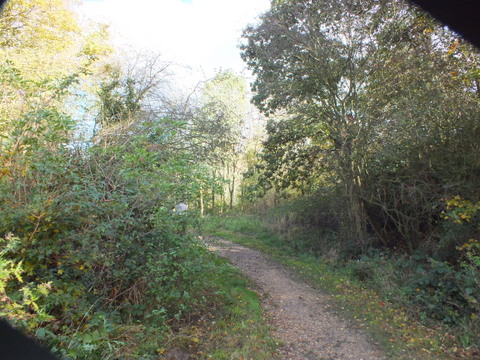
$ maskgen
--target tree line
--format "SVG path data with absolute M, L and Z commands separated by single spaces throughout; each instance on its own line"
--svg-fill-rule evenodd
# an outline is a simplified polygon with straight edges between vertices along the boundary
M 479 328 L 478 312 L 480 240 L 479 143 L 480 56 L 477 49 L 418 9 L 402 1 L 275 0 L 259 22 L 244 29 L 242 57 L 253 72 L 252 101 L 263 116 L 250 106 L 246 80 L 229 70 L 219 72 L 187 95 L 174 88 L 171 65 L 156 54 L 143 53 L 131 59 L 116 55 L 108 40 L 108 28 L 98 24 L 81 25 L 67 0 L 11 0 L 0 15 L 0 299 L 0 313 L 66 358 L 100 358 L 126 352 L 133 331 L 152 335 L 151 348 L 131 350 L 153 354 L 163 331 L 211 301 L 205 294 L 215 286 L 203 275 L 213 268 L 211 260 L 189 230 L 205 215 L 254 206 L 272 198 L 275 204 L 298 197 L 306 206 L 294 216 L 303 226 L 334 235 L 335 244 L 345 258 L 356 259 L 381 250 L 415 262 L 416 275 L 409 277 L 409 294 L 428 315 L 475 332 Z M 172 211 L 179 202 L 189 203 L 189 211 L 180 215 Z M 264 134 L 253 126 L 264 116 L 268 119 Z M 308 249 L 319 250 L 318 242 L 311 242 Z

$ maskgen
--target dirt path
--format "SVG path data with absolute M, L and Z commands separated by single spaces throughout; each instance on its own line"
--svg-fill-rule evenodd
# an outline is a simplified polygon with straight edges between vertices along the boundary
M 309 359 L 322 360 L 386 360 L 385 355 L 372 344 L 367 341 L 365 334 L 337 316 L 330 310 L 328 296 L 321 293 L 299 279 L 283 266 L 270 260 L 267 256 L 258 251 L 221 239 L 216 239 L 209 245 L 212 250 L 229 259 L 231 263 L 239 268 L 258 285 L 260 292 L 265 293 L 263 305 L 273 329 L 273 336 L 285 344 L 279 351 L 280 358 L 292 360 L 305 360 Z

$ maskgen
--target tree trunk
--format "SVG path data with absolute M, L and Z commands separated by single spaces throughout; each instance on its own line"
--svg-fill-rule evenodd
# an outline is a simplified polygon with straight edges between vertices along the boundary
M 235 189 L 235 175 L 233 175 L 232 182 L 231 181 L 231 186 L 229 186 L 230 204 L 229 203 L 230 209 L 231 211 L 233 208 L 234 191 Z
M 230 187 L 229 185 L 230 199 L 230 210 L 234 209 L 233 208 L 234 196 L 235 191 L 235 187 L 236 175 L 235 177 L 236 169 L 236 162 L 235 160 L 232 164 L 232 179 Z
M 203 195 L 203 191 L 202 187 L 200 187 L 199 196 L 199 201 L 200 213 L 200 217 L 203 218 L 204 216 L 204 204 Z
M 347 199 L 347 205 L 349 220 L 349 225 L 350 229 L 348 231 L 351 237 L 355 238 L 355 242 L 361 246 L 364 246 L 366 242 L 366 220 L 365 207 L 361 195 L 361 184 L 355 179 L 355 175 L 351 174 L 352 178 L 347 178 L 345 183 Z
M 362 160 L 352 154 L 351 145 L 345 142 L 340 149 L 338 156 L 338 169 L 344 185 L 347 210 L 348 220 L 346 232 L 349 237 L 354 240 L 357 245 L 364 246 L 366 243 L 366 219 L 365 208 L 362 197 L 362 181 L 361 177 L 363 170 L 363 164 Z
M 212 198 L 211 213 L 214 214 L 215 208 L 215 186 L 216 172 L 214 169 L 212 172 L 213 185 L 212 188 Z
M 224 213 L 225 207 L 225 192 L 223 191 L 220 196 L 221 205 L 220 212 L 223 213 Z

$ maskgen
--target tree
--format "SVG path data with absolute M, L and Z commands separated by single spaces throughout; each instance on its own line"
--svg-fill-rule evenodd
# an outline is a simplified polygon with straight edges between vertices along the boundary
M 304 123 L 309 129 L 302 137 L 308 145 L 313 143 L 318 148 L 311 154 L 314 159 L 319 152 L 332 155 L 324 158 L 345 187 L 342 192 L 350 215 L 352 234 L 360 243 L 364 243 L 366 226 L 362 198 L 362 179 L 365 170 L 364 157 L 370 136 L 374 134 L 375 119 L 368 117 L 359 98 L 371 70 L 371 58 L 376 49 L 370 29 L 378 22 L 381 11 L 386 5 L 382 2 L 379 10 L 376 2 L 316 1 L 284 2 L 274 2 L 271 10 L 263 16 L 259 26 L 246 28 L 243 35 L 247 42 L 242 48 L 242 56 L 257 77 L 252 87 L 256 94 L 252 100 L 265 114 L 274 114 L 280 110 L 286 110 L 296 122 Z M 304 154 L 293 149 L 289 153 L 300 161 Z M 295 142 L 289 142 L 291 146 L 296 146 Z
M 183 230 L 195 220 L 195 211 L 175 217 L 171 209 L 180 200 L 194 200 L 198 192 L 198 183 L 206 183 L 204 167 L 195 165 L 193 155 L 178 136 L 186 125 L 166 104 L 162 86 L 167 72 L 160 62 L 141 59 L 139 67 L 96 73 L 101 85 L 90 96 L 98 96 L 98 117 L 102 124 L 87 147 L 74 141 L 77 122 L 67 111 L 74 106 L 86 106 L 88 92 L 77 84 L 82 81 L 95 89 L 95 81 L 89 76 L 91 71 L 108 68 L 95 66 L 101 54 L 94 36 L 89 43 L 74 43 L 84 54 L 54 69 L 34 68 L 17 54 L 27 53 L 35 40 L 39 50 L 46 49 L 55 38 L 32 39 L 35 34 L 28 20 L 15 13 L 22 28 L 9 37 L 18 36 L 19 44 L 7 45 L 0 50 L 16 55 L 0 64 L 1 113 L 0 162 L 0 313 L 32 336 L 36 336 L 64 359 L 103 358 L 125 352 L 124 342 L 117 340 L 140 323 L 157 331 L 167 329 L 170 319 L 178 319 L 189 310 L 189 304 L 201 305 L 206 283 L 204 277 L 207 264 L 197 243 Z M 50 5 L 53 12 L 62 2 L 37 0 L 14 3 L 36 12 Z M 52 29 L 59 25 L 33 18 L 32 25 Z M 39 52 L 37 65 L 53 58 L 53 54 Z M 141 352 L 127 347 L 135 358 Z M 44 20 L 50 19 L 45 11 L 39 11 Z
M 229 207 L 232 208 L 235 200 L 239 175 L 239 163 L 245 144 L 243 132 L 245 119 L 248 114 L 247 90 L 244 79 L 230 71 L 221 71 L 211 80 L 207 82 L 203 88 L 199 108 L 193 119 L 190 129 L 190 140 L 197 153 L 197 161 L 206 163 L 211 169 L 213 181 L 218 177 L 227 187 L 229 199 Z M 218 193 L 217 185 L 211 188 L 212 212 L 215 207 L 215 198 Z M 220 192 L 220 197 L 224 199 L 224 193 Z
M 479 126 L 471 120 L 478 117 L 477 71 L 478 53 L 459 50 L 458 42 L 450 32 L 423 13 L 403 2 L 371 1 L 325 1 L 277 1 L 262 18 L 260 24 L 245 29 L 242 57 L 257 76 L 253 86 L 255 104 L 273 119 L 267 129 L 269 135 L 263 151 L 263 179 L 266 184 L 282 188 L 294 187 L 302 189 L 310 171 L 313 177 L 327 173 L 339 189 L 348 221 L 345 227 L 349 238 L 365 246 L 371 230 L 383 245 L 405 247 L 411 251 L 433 236 L 446 184 L 460 193 L 472 192 L 478 171 L 477 148 L 474 138 Z M 470 60 L 460 61 L 465 56 Z
M 422 16 L 411 17 L 403 32 L 409 35 L 408 41 L 396 42 L 394 56 L 377 66 L 379 71 L 371 77 L 367 93 L 372 115 L 382 120 L 378 129 L 380 146 L 371 154 L 366 193 L 370 223 L 377 235 L 385 244 L 402 243 L 411 251 L 420 246 L 430 246 L 437 241 L 438 217 L 444 205 L 444 199 L 458 193 L 469 198 L 475 198 L 478 169 L 476 138 L 480 129 L 477 122 L 471 120 L 479 116 L 479 106 L 475 77 L 461 80 L 473 65 L 474 61 L 461 61 L 449 54 L 451 46 L 457 42 L 454 35 Z M 406 32 L 406 28 L 418 30 Z M 479 57 L 477 52 L 472 58 Z
M 2 81 L 3 96 L 0 100 L 0 134 L 8 132 L 10 120 L 19 116 L 34 104 L 28 97 L 38 98 L 31 93 L 35 91 L 36 84 L 40 86 L 42 82 L 66 81 L 79 83 L 95 70 L 94 67 L 98 59 L 107 55 L 112 50 L 107 43 L 108 34 L 105 27 L 94 24 L 87 30 L 81 28 L 75 15 L 70 9 L 71 3 L 66 0 L 11 0 L 4 6 L 0 19 L 0 56 L 2 60 L 2 66 L 6 68 L 15 68 L 18 74 L 27 79 L 30 86 L 12 87 L 17 82 Z M 52 103 L 56 98 L 51 96 L 52 91 L 46 91 L 43 98 L 38 105 L 47 102 Z M 62 105 L 62 101 L 55 104 Z M 7 72 L 11 77 L 13 73 Z
M 111 49 L 106 43 L 107 32 L 105 26 L 92 23 L 89 29 L 82 29 L 76 16 L 72 10 L 73 2 L 69 0 L 11 0 L 4 6 L 0 20 L 0 53 L 3 59 L 9 59 L 24 75 L 33 80 L 63 76 L 72 73 L 73 69 L 81 69 L 96 59 L 109 53 Z

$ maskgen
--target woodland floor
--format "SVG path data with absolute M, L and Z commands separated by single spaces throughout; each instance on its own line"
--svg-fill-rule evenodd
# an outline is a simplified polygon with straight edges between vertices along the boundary
M 377 345 L 367 339 L 366 333 L 339 316 L 335 312 L 328 295 L 309 285 L 283 266 L 273 261 L 266 255 L 258 251 L 221 239 L 217 238 L 209 241 L 209 247 L 243 271 L 258 287 L 266 317 L 273 330 L 272 335 L 282 343 L 278 353 L 278 359 L 299 360 L 313 359 L 318 360 L 385 360 L 386 358 Z

